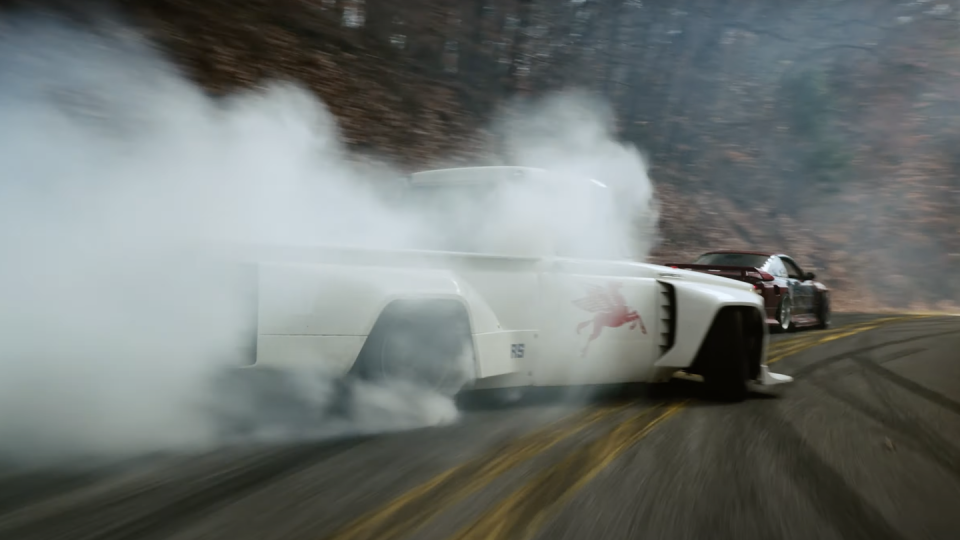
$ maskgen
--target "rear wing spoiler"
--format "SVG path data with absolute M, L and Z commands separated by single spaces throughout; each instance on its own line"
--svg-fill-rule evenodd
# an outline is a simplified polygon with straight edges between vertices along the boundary
M 772 281 L 775 279 L 773 275 L 754 267 L 719 265 L 708 265 L 677 263 L 669 263 L 664 265 L 673 268 L 701 272 L 739 280 L 754 283 L 762 281 Z

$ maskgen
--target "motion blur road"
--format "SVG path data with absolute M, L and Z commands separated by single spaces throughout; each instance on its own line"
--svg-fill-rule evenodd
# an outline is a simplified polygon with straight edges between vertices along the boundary
M 551 393 L 536 394 L 507 407 L 468 410 L 458 424 L 446 427 L 288 448 L 226 450 L 190 459 L 164 458 L 112 472 L 11 474 L 0 480 L 0 538 L 14 540 L 160 539 L 303 540 L 476 539 L 728 539 L 868 540 L 922 538 L 953 540 L 960 538 L 960 317 L 836 315 L 833 329 L 773 336 L 771 356 L 777 370 L 797 377 L 797 383 L 734 405 L 707 401 L 697 381 L 678 380 L 654 394 L 647 386 L 575 403 Z

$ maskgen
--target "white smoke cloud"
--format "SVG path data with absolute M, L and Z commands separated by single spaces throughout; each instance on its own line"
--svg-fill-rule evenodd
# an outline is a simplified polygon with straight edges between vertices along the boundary
M 188 81 L 145 42 L 122 25 L 105 24 L 94 32 L 49 19 L 15 19 L 0 39 L 0 258 L 0 458 L 50 460 L 89 455 L 121 456 L 156 450 L 193 450 L 217 444 L 217 425 L 205 411 L 211 406 L 210 381 L 223 367 L 232 365 L 249 329 L 245 316 L 250 291 L 241 277 L 188 249 L 223 241 L 334 244 L 400 248 L 422 245 L 426 237 L 421 222 L 386 205 L 373 193 L 373 182 L 346 159 L 333 116 L 310 93 L 293 84 L 278 84 L 217 103 Z M 612 141 L 603 124 L 586 118 L 561 118 L 560 130 L 576 124 L 571 136 L 561 141 L 515 133 L 522 164 L 561 165 L 566 172 L 590 174 L 630 195 L 614 211 L 614 229 L 640 213 L 645 223 L 655 218 L 645 164 L 635 152 Z M 317 435 L 399 429 L 450 422 L 457 416 L 451 400 L 409 387 L 357 384 L 347 391 L 350 414 L 318 420 Z M 547 205 L 542 199 L 515 199 L 580 248 L 611 240 L 611 234 L 565 226 L 569 207 Z M 519 238 L 536 228 L 533 221 L 503 219 L 495 223 L 491 238 Z M 321 377 L 307 394 L 324 406 L 342 390 L 334 380 Z M 617 245 L 630 242 L 635 254 L 647 249 L 642 242 L 619 235 Z M 555 115 L 562 101 L 536 114 Z
M 504 146 L 510 150 L 512 164 L 549 169 L 554 180 L 564 181 L 564 186 L 551 192 L 551 200 L 546 204 L 536 202 L 533 198 L 542 196 L 535 192 L 514 197 L 510 209 L 527 207 L 538 213 L 537 219 L 550 224 L 548 229 L 562 240 L 557 251 L 568 256 L 644 260 L 652 249 L 659 215 L 646 159 L 636 148 L 615 139 L 615 119 L 611 106 L 584 92 L 571 91 L 550 96 L 537 102 L 519 104 L 509 117 L 498 122 L 497 129 L 504 139 Z M 612 195 L 601 194 L 582 179 L 592 179 L 606 186 Z M 519 216 L 521 212 L 506 212 L 499 218 L 509 225 L 511 216 Z M 499 229 L 508 234 L 523 227 L 508 225 Z

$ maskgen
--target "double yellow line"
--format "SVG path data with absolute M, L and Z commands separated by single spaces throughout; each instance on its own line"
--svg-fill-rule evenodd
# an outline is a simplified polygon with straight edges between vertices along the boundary
M 403 537 L 413 532 L 449 507 L 481 489 L 503 474 L 527 460 L 548 450 L 564 440 L 592 425 L 627 409 L 632 404 L 625 404 L 614 407 L 589 410 L 563 418 L 541 429 L 513 441 L 498 449 L 446 471 L 380 508 L 361 517 L 332 535 L 328 540 L 385 540 Z
M 627 412 L 634 403 L 584 411 L 568 416 L 442 473 L 383 506 L 362 516 L 329 536 L 324 540 L 394 540 L 409 537 L 429 521 L 488 485 L 505 473 L 557 446 L 562 442 L 592 426 L 623 413 L 627 418 L 606 433 L 565 455 L 557 465 L 547 467 L 453 536 L 453 540 L 483 540 L 502 537 L 526 538 L 534 534 L 551 514 L 618 457 L 647 435 L 659 424 L 679 412 L 687 402 L 655 406 L 629 416 Z M 811 347 L 902 320 L 921 318 L 917 316 L 901 316 L 873 320 L 777 342 L 769 346 L 769 364 Z
M 559 464 L 544 470 L 498 503 L 491 509 L 452 536 L 450 540 L 487 540 L 493 538 L 525 539 L 534 535 L 548 518 L 575 493 L 594 478 L 612 462 L 653 430 L 655 426 L 680 411 L 685 403 L 648 409 L 620 424 L 609 433 L 567 455 Z
M 882 318 L 843 326 L 835 329 L 783 340 L 770 345 L 768 349 L 768 364 L 774 363 L 804 350 L 821 345 L 828 342 L 847 337 L 896 322 L 927 317 L 923 315 L 908 315 Z
M 429 521 L 459 502 L 480 490 L 508 471 L 556 446 L 563 441 L 591 426 L 625 412 L 636 404 L 628 403 L 617 406 L 589 410 L 566 417 L 483 455 L 440 474 L 380 508 L 370 512 L 337 531 L 325 540 L 390 540 L 408 537 Z M 494 511 L 485 513 L 478 521 L 458 534 L 458 538 L 488 538 L 485 532 L 504 516 L 515 518 L 510 523 L 511 529 L 518 521 L 520 508 L 528 508 L 529 504 L 512 509 L 506 501 L 517 501 L 536 488 L 530 486 L 547 484 L 551 478 L 543 475 L 571 471 L 562 484 L 570 494 L 638 439 L 643 437 L 659 422 L 676 413 L 680 405 L 669 408 L 660 407 L 659 415 L 650 416 L 657 408 L 647 409 L 618 424 L 612 432 L 569 454 L 559 466 L 551 469 L 500 503 Z M 546 504 L 539 508 L 540 520 L 554 504 Z M 552 499 L 556 499 L 557 486 L 551 486 Z M 602 456 L 602 460 L 592 459 Z

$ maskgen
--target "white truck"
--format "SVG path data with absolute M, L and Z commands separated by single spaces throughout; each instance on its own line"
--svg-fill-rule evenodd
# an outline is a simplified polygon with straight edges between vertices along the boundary
M 750 284 L 730 279 L 625 260 L 601 260 L 555 256 L 517 256 L 478 252 L 483 248 L 465 231 L 454 231 L 462 250 L 383 250 L 336 247 L 270 246 L 256 250 L 256 342 L 251 346 L 244 370 L 269 370 L 321 365 L 337 374 L 371 380 L 406 379 L 449 395 L 462 390 L 639 382 L 665 382 L 678 372 L 697 374 L 722 395 L 738 401 L 746 395 L 748 382 L 773 386 L 793 379 L 770 372 L 766 365 L 767 334 L 763 301 Z M 550 182 L 546 171 L 516 167 L 478 167 L 421 172 L 410 176 L 406 187 L 410 197 L 433 199 L 461 190 L 487 192 L 503 183 Z M 581 187 L 592 197 L 611 197 L 603 182 L 585 179 Z M 483 199 L 473 198 L 472 208 L 483 210 Z

